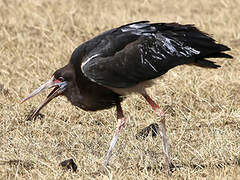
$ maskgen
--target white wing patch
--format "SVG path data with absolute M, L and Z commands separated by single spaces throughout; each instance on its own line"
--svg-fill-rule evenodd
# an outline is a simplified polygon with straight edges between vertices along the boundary
M 97 57 L 101 55 L 100 53 L 96 54 L 95 54 L 86 59 L 81 65 L 81 69 L 84 75 L 90 79 L 91 81 L 96 82 L 94 79 L 88 77 L 84 70 L 84 66 L 92 60 Z
M 171 39 L 161 35 L 158 35 L 154 37 L 159 40 L 160 43 L 162 43 L 162 45 L 167 53 L 172 55 L 176 55 L 180 57 L 183 56 L 190 57 L 195 54 L 195 55 L 200 54 L 200 51 L 197 50 L 193 48 L 188 46 L 184 46 L 183 43 L 175 39 Z M 177 46 L 181 49 L 180 51 L 175 48 Z

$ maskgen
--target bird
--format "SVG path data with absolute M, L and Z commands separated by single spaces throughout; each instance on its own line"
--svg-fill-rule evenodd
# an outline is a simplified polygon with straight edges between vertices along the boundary
M 168 167 L 172 167 L 173 164 L 170 155 L 167 139 L 166 130 L 167 132 L 165 113 L 160 107 L 148 94 L 146 89 L 155 84 L 153 80 L 163 75 L 173 68 L 180 65 L 193 65 L 205 68 L 216 69 L 221 66 L 210 60 L 212 58 L 234 58 L 224 51 L 231 51 L 228 46 L 218 43 L 208 34 L 200 30 L 192 24 L 166 23 L 152 23 L 148 21 L 140 21 L 123 25 L 109 30 L 79 45 L 73 52 L 67 65 L 55 71 L 50 79 L 21 101 L 22 103 L 46 89 L 54 88 L 42 103 L 35 110 L 29 118 L 34 119 L 41 109 L 53 99 L 58 96 L 65 96 L 71 104 L 80 108 L 86 111 L 96 111 L 116 107 L 116 112 L 117 124 L 105 158 L 104 165 L 108 166 L 115 145 L 126 122 L 121 103 L 129 94 L 136 93 L 142 95 L 146 101 L 161 120 L 160 121 L 163 149 L 164 154 Z

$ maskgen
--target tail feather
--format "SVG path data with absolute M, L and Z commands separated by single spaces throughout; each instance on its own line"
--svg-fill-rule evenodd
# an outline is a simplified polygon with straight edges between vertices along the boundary
M 212 54 L 208 56 L 205 56 L 205 58 L 231 58 L 229 59 L 234 58 L 230 55 L 225 53 L 220 52 L 218 53 Z
M 215 62 L 204 59 L 200 59 L 196 60 L 193 64 L 200 67 L 209 68 L 216 68 L 214 69 L 221 67 L 220 65 L 215 64 Z
M 199 58 L 195 59 L 194 63 L 193 63 L 194 65 L 206 68 L 218 68 L 222 66 L 215 64 L 215 62 L 208 60 L 204 59 L 207 58 L 227 58 L 231 59 L 234 57 L 224 52 L 230 50 L 230 48 L 222 44 L 212 43 L 210 44 L 213 45 L 208 47 L 211 48 L 212 48 L 212 53 L 201 56 Z M 206 48 L 207 46 L 204 48 Z
M 218 47 L 219 51 L 230 51 L 231 50 L 228 46 L 221 44 L 217 44 L 217 49 Z

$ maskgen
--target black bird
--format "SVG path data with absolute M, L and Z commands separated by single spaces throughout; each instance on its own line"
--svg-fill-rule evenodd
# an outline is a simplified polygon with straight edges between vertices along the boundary
M 55 87 L 40 106 L 34 112 L 30 118 L 34 118 L 39 111 L 49 102 L 54 98 L 60 95 L 66 96 L 73 105 L 77 106 L 86 111 L 94 111 L 111 108 L 116 105 L 118 123 L 108 151 L 106 156 L 105 165 L 108 165 L 111 154 L 123 127 L 126 121 L 120 104 L 124 96 L 131 93 L 140 93 L 146 100 L 161 119 L 160 123 L 162 132 L 163 148 L 169 167 L 171 166 L 171 160 L 169 154 L 166 133 L 165 116 L 164 112 L 148 95 L 145 89 L 153 84 L 151 80 L 156 78 L 164 74 L 176 66 L 186 64 L 199 66 L 207 68 L 218 68 L 220 66 L 205 58 L 231 58 L 233 57 L 223 52 L 231 49 L 226 46 L 216 43 L 215 40 L 205 33 L 200 31 L 193 25 L 183 25 L 176 23 L 150 23 L 147 21 L 142 21 L 129 24 L 107 31 L 84 43 L 77 47 L 72 54 L 70 61 L 67 65 L 57 70 L 49 81 L 42 85 L 22 101 L 23 102 L 45 89 Z

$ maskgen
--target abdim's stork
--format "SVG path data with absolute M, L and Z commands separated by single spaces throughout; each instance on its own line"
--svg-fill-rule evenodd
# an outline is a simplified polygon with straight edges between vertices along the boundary
M 163 148 L 169 166 L 171 166 L 171 160 L 169 154 L 166 133 L 165 117 L 164 112 L 147 94 L 145 88 L 151 85 L 151 80 L 156 78 L 164 74 L 169 70 L 179 65 L 188 64 L 209 68 L 216 68 L 221 67 L 210 60 L 206 60 L 206 58 L 231 58 L 233 57 L 223 52 L 230 50 L 227 46 L 216 43 L 214 39 L 202 32 L 192 25 L 181 25 L 177 23 L 150 23 L 147 21 L 142 21 L 129 24 L 107 31 L 77 47 L 72 54 L 70 61 L 67 65 L 57 70 L 49 81 L 42 85 L 22 101 L 23 102 L 37 94 L 43 90 L 54 87 L 53 91 L 49 94 L 45 100 L 34 112 L 30 118 L 34 118 L 39 111 L 49 102 L 54 98 L 60 95 L 66 96 L 71 103 L 87 111 L 94 111 L 111 108 L 116 105 L 118 123 L 111 142 L 106 156 L 105 165 L 108 165 L 111 154 L 123 127 L 126 121 L 120 104 L 124 96 L 132 92 L 141 94 L 161 119 L 160 123 L 162 132 Z

